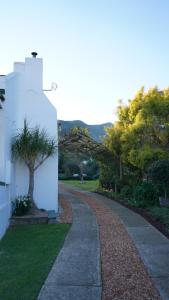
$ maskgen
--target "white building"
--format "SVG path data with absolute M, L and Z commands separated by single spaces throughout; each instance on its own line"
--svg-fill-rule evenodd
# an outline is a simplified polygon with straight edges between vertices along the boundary
M 26 58 L 24 62 L 18 62 L 14 63 L 14 71 L 6 76 L 0 76 L 0 93 L 5 93 L 5 100 L 0 106 L 0 238 L 3 235 L 9 223 L 9 219 L 11 210 L 11 200 L 20 195 L 27 195 L 28 187 L 28 170 L 25 164 L 20 162 L 12 163 L 11 152 L 11 140 L 24 125 L 24 119 L 26 119 L 30 128 L 34 127 L 38 125 L 46 130 L 49 136 L 53 138 L 57 141 L 57 118 L 56 111 L 54 107 L 43 92 L 43 62 L 41 58 L 36 58 L 36 52 L 30 58 Z M 58 171 L 57 167 L 58 161 L 58 155 L 56 155 L 47 159 L 39 168 L 35 173 L 35 178 L 34 199 L 38 207 L 48 210 L 58 210 L 58 188 L 57 181 Z

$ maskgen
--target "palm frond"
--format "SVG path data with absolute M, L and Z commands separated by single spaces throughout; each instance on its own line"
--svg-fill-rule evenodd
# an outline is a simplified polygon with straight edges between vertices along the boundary
M 41 165 L 48 157 L 54 155 L 56 151 L 57 147 L 55 140 L 49 137 L 44 129 L 41 130 L 38 126 L 32 129 L 29 129 L 26 119 L 24 122 L 24 128 L 13 138 L 12 143 L 12 154 L 14 159 L 20 159 L 25 161 L 25 163 L 29 166 L 27 167 L 32 166 L 37 169 L 37 166 Z

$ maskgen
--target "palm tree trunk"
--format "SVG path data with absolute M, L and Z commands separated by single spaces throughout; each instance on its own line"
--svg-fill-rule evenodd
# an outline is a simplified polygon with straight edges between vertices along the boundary
M 29 168 L 29 181 L 28 196 L 29 196 L 32 203 L 32 208 L 37 208 L 37 207 L 33 199 L 34 185 L 34 170 L 33 168 Z

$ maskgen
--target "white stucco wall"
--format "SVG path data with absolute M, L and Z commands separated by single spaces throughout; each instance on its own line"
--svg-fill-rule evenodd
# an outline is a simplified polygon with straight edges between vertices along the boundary
M 0 186 L 0 239 L 3 236 L 6 230 L 9 225 L 9 219 L 10 215 L 11 205 L 9 194 L 9 187 L 7 186 Z
M 4 136 L 5 128 L 5 122 L 4 113 L 2 109 L 0 111 L 0 181 L 4 182 L 5 178 L 5 134 Z
M 15 63 L 14 68 L 15 72 L 7 76 L 7 80 L 6 84 L 7 88 L 7 96 L 11 101 L 11 106 L 14 113 L 14 118 L 13 122 L 14 126 L 14 135 L 17 133 L 18 129 L 22 129 L 24 125 L 24 119 L 26 119 L 30 128 L 32 128 L 38 125 L 41 129 L 45 129 L 49 136 L 57 141 L 57 117 L 56 110 L 43 92 L 42 79 L 42 71 L 43 67 L 42 63 L 42 59 L 34 58 L 26 58 L 25 64 Z M 35 178 L 34 199 L 39 208 L 42 208 L 48 210 L 58 210 L 58 187 L 57 183 L 58 165 L 58 155 L 56 152 L 55 156 L 48 158 L 39 168 L 35 173 Z M 28 190 L 29 177 L 28 176 L 28 169 L 24 163 L 16 162 L 14 166 L 14 173 L 12 181 L 12 196 L 13 198 L 18 195 L 26 195 Z
M 5 117 L 4 110 L 2 109 L 0 109 L 0 181 L 4 181 L 5 173 Z M 5 89 L 5 76 L 0 76 L 0 89 Z M 4 106 L 4 103 L 1 103 L 2 106 Z
M 43 92 L 43 63 L 42 59 L 30 57 L 25 59 L 25 63 L 14 63 L 14 71 L 6 76 L 0 76 L 0 88 L 5 88 L 5 96 L 6 100 L 3 104 L 3 109 L 0 110 L 0 181 L 6 182 L 6 186 L 0 185 L 0 237 L 2 236 L 9 222 L 8 221 L 10 214 L 10 200 L 19 195 L 26 195 L 28 191 L 28 184 L 29 182 L 27 166 L 22 162 L 17 162 L 12 164 L 11 151 L 11 143 L 12 137 L 16 135 L 24 126 L 24 119 L 26 119 L 30 128 L 38 125 L 41 129 L 45 129 L 49 136 L 57 141 L 57 115 L 56 110 Z M 38 207 L 48 210 L 53 210 L 58 211 L 58 152 L 52 157 L 48 158 L 39 168 L 35 173 L 35 178 L 34 199 Z
M 0 238 L 3 236 L 9 224 L 9 220 L 11 208 L 10 195 L 10 186 L 7 184 L 10 182 L 9 165 L 10 151 L 7 147 L 8 142 L 9 144 L 9 139 L 10 139 L 7 133 L 8 131 L 7 119 L 8 119 L 6 108 L 6 101 L 2 103 L 3 109 L 0 109 Z M 0 76 L 0 89 L 5 89 L 6 76 Z

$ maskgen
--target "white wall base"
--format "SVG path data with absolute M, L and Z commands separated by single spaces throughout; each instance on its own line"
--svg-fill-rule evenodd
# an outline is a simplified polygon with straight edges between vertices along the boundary
M 9 220 L 11 212 L 11 204 L 9 200 L 8 199 L 9 192 L 7 187 L 0 186 L 0 239 L 2 238 L 5 233 L 7 228 L 8 228 L 9 224 Z

